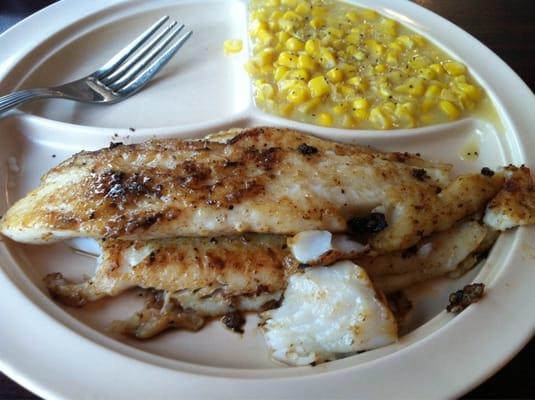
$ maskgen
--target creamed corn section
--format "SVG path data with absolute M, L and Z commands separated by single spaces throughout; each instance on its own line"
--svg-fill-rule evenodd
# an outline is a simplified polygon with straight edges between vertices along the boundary
M 464 64 L 453 60 L 421 36 L 412 32 L 397 22 L 373 11 L 330 0 L 252 0 L 250 5 L 249 32 L 252 48 L 252 57 L 245 67 L 252 78 L 255 102 L 262 110 L 300 121 L 333 127 L 375 129 L 409 128 L 440 123 L 460 118 L 476 108 L 484 96 L 483 91 L 472 81 Z

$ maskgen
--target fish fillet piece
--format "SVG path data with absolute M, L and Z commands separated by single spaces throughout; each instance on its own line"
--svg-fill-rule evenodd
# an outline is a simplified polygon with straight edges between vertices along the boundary
M 407 250 L 384 254 L 377 257 L 363 257 L 357 258 L 353 261 L 365 268 L 371 277 L 375 285 L 385 293 L 391 293 L 408 287 L 414 284 L 454 272 L 457 277 L 461 271 L 464 273 L 475 265 L 492 245 L 496 239 L 498 233 L 485 225 L 475 221 L 469 221 L 457 225 L 443 232 L 437 233 L 423 240 L 415 246 Z
M 249 232 L 293 235 L 306 230 L 326 230 L 334 233 L 348 231 L 347 221 L 356 216 L 364 216 L 373 211 L 386 214 L 387 227 L 369 240 L 374 250 L 385 252 L 409 247 L 434 231 L 447 229 L 460 219 L 483 208 L 502 186 L 504 178 L 499 174 L 488 176 L 479 174 L 462 176 L 450 182 L 450 167 L 425 161 L 416 156 L 403 153 L 382 153 L 366 148 L 321 139 L 291 130 L 270 128 L 252 128 L 232 133 L 226 142 L 203 140 L 155 140 L 139 144 L 114 146 L 94 152 L 82 152 L 65 161 L 44 176 L 39 187 L 11 207 L 1 221 L 0 232 L 16 241 L 40 243 L 74 237 L 137 239 L 141 240 L 182 236 L 220 236 Z
M 230 300 L 235 296 L 280 292 L 285 286 L 285 272 L 282 259 L 288 254 L 285 237 L 276 235 L 260 235 L 250 234 L 237 237 L 200 238 L 183 238 L 140 241 L 107 240 L 101 243 L 102 250 L 95 276 L 83 283 L 70 283 L 60 274 L 51 274 L 46 279 L 48 289 L 54 298 L 67 305 L 80 306 L 107 296 L 116 296 L 133 287 L 147 288 L 170 293 L 194 293 L 196 298 L 206 298 L 216 294 Z
M 320 266 L 308 268 L 303 272 L 290 276 L 281 306 L 262 315 L 265 320 L 263 327 L 266 340 L 274 359 L 293 365 L 304 365 L 323 362 L 345 355 L 387 345 L 397 340 L 397 325 L 394 317 L 382 295 L 376 291 L 365 270 L 349 261 L 342 261 L 327 267 Z
M 507 180 L 503 188 L 491 201 L 488 205 L 484 218 L 484 222 L 493 228 L 501 231 L 522 225 L 535 224 L 535 185 L 528 168 L 524 166 L 519 167 L 509 166 L 504 170 Z

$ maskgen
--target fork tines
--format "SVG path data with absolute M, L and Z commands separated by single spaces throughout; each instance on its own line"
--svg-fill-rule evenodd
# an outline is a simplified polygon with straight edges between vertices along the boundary
M 170 16 L 164 16 L 118 53 L 104 65 L 92 76 L 102 84 L 121 95 L 130 95 L 140 88 L 158 72 L 174 55 L 193 33 L 189 31 L 173 41 L 184 28 L 184 24 L 178 25 L 176 21 L 168 22 Z

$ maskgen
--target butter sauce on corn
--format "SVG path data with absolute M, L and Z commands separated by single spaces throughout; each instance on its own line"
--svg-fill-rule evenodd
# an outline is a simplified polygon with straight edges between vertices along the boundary
M 471 78 L 465 65 L 453 60 L 422 37 L 397 22 L 374 11 L 331 0 L 250 0 L 249 34 L 252 47 L 252 57 L 245 67 L 252 79 L 255 103 L 265 111 L 304 122 L 333 127 L 375 129 L 409 128 L 435 124 L 460 118 L 489 102 L 482 90 Z

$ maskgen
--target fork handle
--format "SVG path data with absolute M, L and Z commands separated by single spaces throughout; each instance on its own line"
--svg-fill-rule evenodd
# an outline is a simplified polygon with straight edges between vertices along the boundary
M 44 89 L 32 89 L 17 91 L 4 96 L 0 97 L 0 114 L 1 114 L 25 102 L 43 98 L 62 97 L 66 96 L 60 92 L 56 90 L 42 88 Z

